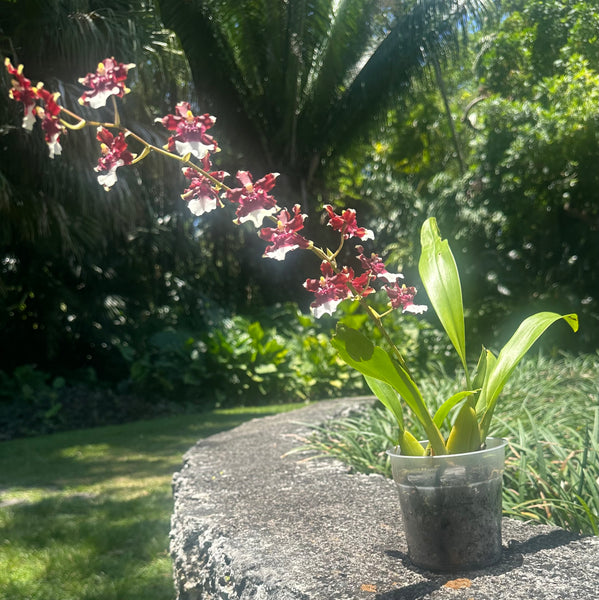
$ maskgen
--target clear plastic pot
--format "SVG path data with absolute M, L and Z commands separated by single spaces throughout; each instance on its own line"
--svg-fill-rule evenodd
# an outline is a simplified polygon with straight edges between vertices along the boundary
M 397 448 L 388 451 L 392 467 L 393 476 L 398 488 L 409 557 L 416 566 L 435 571 L 455 571 L 485 567 L 497 562 L 501 559 L 502 481 L 506 440 L 487 437 L 485 449 L 469 453 L 428 457 L 403 456 Z

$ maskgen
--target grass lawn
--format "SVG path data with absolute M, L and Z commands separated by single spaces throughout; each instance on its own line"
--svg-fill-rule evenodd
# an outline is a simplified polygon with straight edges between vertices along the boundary
M 253 417 L 294 409 L 302 405 L 287 405 L 213 411 L 11 441 L 0 443 L 0 600 L 168 600 L 174 597 L 168 539 L 172 503 L 171 484 L 172 474 L 180 467 L 182 454 L 199 439 L 235 426 Z

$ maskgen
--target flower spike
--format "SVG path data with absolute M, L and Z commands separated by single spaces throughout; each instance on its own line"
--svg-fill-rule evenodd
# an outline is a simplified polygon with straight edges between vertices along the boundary
M 353 269 L 346 266 L 336 274 L 330 261 L 323 261 L 320 268 L 322 275 L 319 279 L 309 279 L 305 281 L 304 286 L 307 290 L 314 293 L 316 298 L 310 305 L 311 311 L 315 318 L 319 318 L 325 314 L 333 314 L 339 303 L 346 299 L 356 297 L 363 297 L 375 291 L 368 286 L 369 277 L 366 273 L 356 278 Z
M 188 208 L 192 214 L 199 216 L 212 211 L 219 207 L 223 206 L 218 195 L 219 191 L 211 180 L 194 169 L 187 167 L 183 169 L 184 176 L 190 180 L 189 186 L 181 196 L 188 204 Z M 209 173 L 212 178 L 222 182 L 228 174 L 222 170 Z
M 175 152 L 181 156 L 190 154 L 202 161 L 209 153 L 218 151 L 218 145 L 214 138 L 206 133 L 216 122 L 216 118 L 206 113 L 199 116 L 194 116 L 188 102 L 181 102 L 176 105 L 175 114 L 169 114 L 162 118 L 157 118 L 155 122 L 160 122 L 167 130 L 176 132 L 168 140 L 164 148 L 171 152 Z
M 44 102 L 44 107 L 36 106 L 36 116 L 42 120 L 41 127 L 44 132 L 46 142 L 49 148 L 49 155 L 51 159 L 61 154 L 62 148 L 59 142 L 59 136 L 67 131 L 60 122 L 59 116 L 61 109 L 56 101 L 60 94 L 58 93 L 51 93 L 43 87 L 43 83 L 38 83 L 37 90 L 38 97 Z
M 278 177 L 279 173 L 271 173 L 266 175 L 255 183 L 252 183 L 252 177 L 250 173 L 246 171 L 238 171 L 236 177 L 243 187 L 227 190 L 225 193 L 227 199 L 240 205 L 236 212 L 238 224 L 248 221 L 252 222 L 257 229 L 261 226 L 264 217 L 273 215 L 278 209 L 275 198 L 267 193 L 274 187 L 276 177 Z
M 427 309 L 427 305 L 416 305 L 413 301 L 417 291 L 414 286 L 409 286 L 404 285 L 400 286 L 396 281 L 392 286 L 385 286 L 385 290 L 390 300 L 391 306 L 395 309 L 401 307 L 403 312 L 408 312 L 414 314 L 423 314 Z
M 327 212 L 329 216 L 329 220 L 328 225 L 332 227 L 334 230 L 342 233 L 344 239 L 348 239 L 352 237 L 357 237 L 363 240 L 374 239 L 374 235 L 371 230 L 360 227 L 358 227 L 356 217 L 356 211 L 353 209 L 344 209 L 341 215 L 337 215 L 334 211 L 332 205 L 325 205 L 324 208 Z
M 403 274 L 396 274 L 388 272 L 383 262 L 378 255 L 374 253 L 372 253 L 369 259 L 364 254 L 364 248 L 360 245 L 356 245 L 356 250 L 358 250 L 358 258 L 365 272 L 368 272 L 371 276 L 391 284 L 395 283 L 398 279 L 403 279 Z

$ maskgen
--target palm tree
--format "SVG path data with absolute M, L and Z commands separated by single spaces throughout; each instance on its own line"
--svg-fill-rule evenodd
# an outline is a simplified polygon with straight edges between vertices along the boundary
M 30 134 L 20 127 L 22 108 L 7 98 L 11 79 L 2 68 L 0 102 L 0 315 L 0 324 L 6 344 L 12 348 L 0 368 L 10 368 L 21 361 L 36 362 L 42 366 L 53 360 L 72 367 L 93 363 L 101 349 L 124 332 L 113 324 L 125 314 L 127 318 L 163 301 L 165 264 L 176 262 L 178 255 L 189 255 L 185 235 L 173 235 L 184 226 L 181 200 L 177 211 L 178 189 L 168 186 L 179 175 L 177 167 L 160 161 L 145 161 L 121 177 L 119 184 L 108 194 L 98 185 L 93 168 L 99 147 L 92 128 L 64 135 L 62 156 L 50 159 L 37 125 Z M 112 55 L 120 61 L 137 63 L 130 84 L 135 91 L 124 99 L 123 112 L 129 125 L 151 140 L 163 132 L 146 125 L 170 107 L 170 98 L 188 93 L 188 67 L 172 33 L 164 30 L 151 2 L 140 0 L 58 0 L 51 2 L 25 1 L 0 3 L 0 54 L 25 65 L 25 74 L 35 83 L 42 80 L 49 91 L 60 91 L 62 105 L 83 112 L 76 102 L 82 91 L 76 79 L 95 69 L 99 60 Z M 127 310 L 123 310 L 116 297 L 126 298 Z M 172 215 L 168 225 L 157 218 Z M 137 185 L 137 176 L 144 178 L 145 186 Z M 167 247 L 154 250 L 160 242 Z
M 460 25 L 484 7 L 484 0 L 414 0 L 407 2 L 376 0 L 197 0 L 158 0 L 165 25 L 177 34 L 188 59 L 202 108 L 218 116 L 220 129 L 244 155 L 245 162 L 251 168 L 281 172 L 286 178 L 286 191 L 292 201 L 300 200 L 305 209 L 312 213 L 314 196 L 321 191 L 319 183 L 329 158 L 346 149 L 375 123 L 377 116 L 397 103 L 398 96 L 408 90 L 413 77 L 457 44 Z
M 16 3 L 1 3 L 0 8 L 0 54 L 10 57 L 14 64 L 24 63 L 26 75 L 34 82 L 43 81 L 47 89 L 60 92 L 62 105 L 79 111 L 77 100 L 83 90 L 76 79 L 95 68 L 99 60 L 111 55 L 123 62 L 138 63 L 138 69 L 132 72 L 135 93 L 126 98 L 126 110 L 137 127 L 152 120 L 158 110 L 166 110 L 168 95 L 181 93 L 186 76 L 186 62 L 177 54 L 168 33 L 164 31 L 151 2 L 140 0 L 111 0 L 103 3 L 86 0 L 59 0 L 47 3 L 34 0 L 24 0 Z M 36 242 L 53 238 L 65 255 L 81 254 L 88 244 L 107 244 L 107 236 L 127 234 L 140 211 L 146 210 L 140 194 L 125 184 L 107 196 L 97 184 L 93 170 L 93 161 L 98 151 L 93 129 L 69 136 L 64 144 L 64 158 L 51 160 L 39 135 L 29 135 L 19 127 L 21 107 L 9 100 L 3 91 L 0 100 L 4 152 L 0 174 L 2 193 L 0 199 L 0 238 L 4 243 L 13 240 Z M 2 90 L 10 89 L 10 78 L 2 68 Z M 151 129 L 143 133 L 150 137 L 157 135 Z

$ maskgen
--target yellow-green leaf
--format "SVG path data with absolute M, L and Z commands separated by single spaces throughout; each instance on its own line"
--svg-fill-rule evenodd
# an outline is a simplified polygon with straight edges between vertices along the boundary
M 561 319 L 565 320 L 575 333 L 578 329 L 578 318 L 576 314 L 561 315 L 550 312 L 542 312 L 531 316 L 524 320 L 513 335 L 500 352 L 492 368 L 487 368 L 481 392 L 476 407 L 478 413 L 484 413 L 481 423 L 481 433 L 483 440 L 487 435 L 497 399 L 509 377 L 519 362 L 534 343 L 550 325 Z
M 422 249 L 419 264 L 419 273 L 434 310 L 457 352 L 467 373 L 465 338 L 465 331 L 461 285 L 456 263 L 447 240 L 442 240 L 435 218 L 428 218 L 421 228 L 421 243 Z
M 464 403 L 458 414 L 446 444 L 448 453 L 453 454 L 470 452 L 478 450 L 481 444 L 481 436 L 475 410 L 468 403 Z

